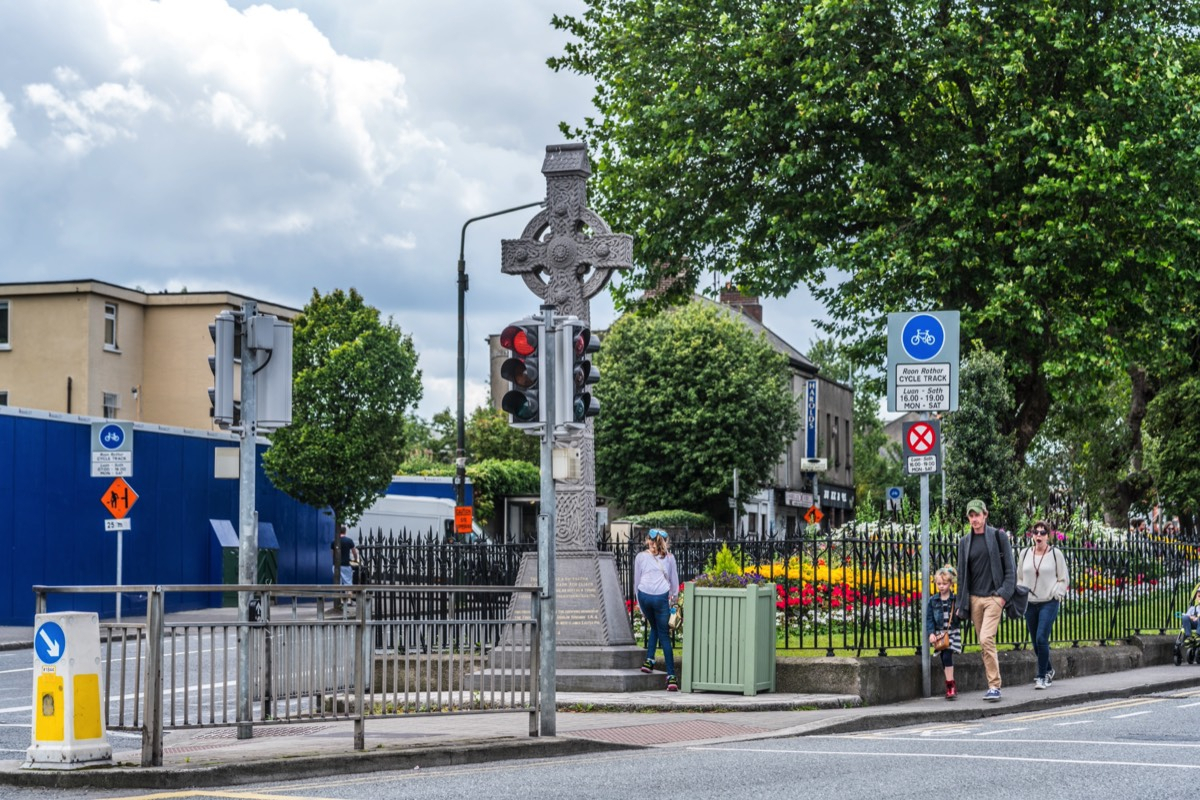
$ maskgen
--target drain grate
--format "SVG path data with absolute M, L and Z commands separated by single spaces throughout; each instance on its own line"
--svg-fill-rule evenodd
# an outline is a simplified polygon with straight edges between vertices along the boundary
M 297 726 L 275 725 L 273 726 L 255 726 L 254 731 L 254 738 L 313 735 L 328 730 L 331 726 Z M 196 734 L 191 738 L 198 739 L 237 739 L 237 728 L 223 728 Z
M 595 729 L 562 733 L 564 736 L 616 743 L 640 745 L 662 744 L 687 741 L 714 739 L 768 732 L 767 729 L 701 720 L 691 720 L 682 722 Z

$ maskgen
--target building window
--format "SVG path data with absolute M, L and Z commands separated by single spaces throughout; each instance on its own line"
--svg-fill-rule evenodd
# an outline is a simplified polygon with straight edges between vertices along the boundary
M 0 349 L 6 349 L 10 346 L 9 327 L 9 312 L 10 304 L 8 300 L 0 300 Z
M 0 406 L 8 406 L 8 391 L 0 391 Z
M 839 440 L 839 428 L 840 422 L 838 416 L 834 416 L 831 431 L 832 432 L 833 458 L 833 462 L 832 466 L 836 469 L 841 467 L 841 444 Z
M 106 303 L 104 310 L 105 315 L 104 330 L 104 344 L 106 349 L 114 350 L 118 349 L 117 328 L 118 306 L 114 303 Z
M 111 393 L 105 392 L 103 395 L 103 417 L 107 419 L 115 419 L 120 408 L 120 397 L 118 393 Z

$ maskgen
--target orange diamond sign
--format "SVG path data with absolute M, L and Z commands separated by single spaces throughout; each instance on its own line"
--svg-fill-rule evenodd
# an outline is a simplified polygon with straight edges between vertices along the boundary
M 804 516 L 805 521 L 810 524 L 816 524 L 820 523 L 824 516 L 824 515 L 820 508 L 814 505 L 810 507 Z
M 122 477 L 117 477 L 101 497 L 101 501 L 112 516 L 117 519 L 123 519 L 137 500 L 139 496 Z

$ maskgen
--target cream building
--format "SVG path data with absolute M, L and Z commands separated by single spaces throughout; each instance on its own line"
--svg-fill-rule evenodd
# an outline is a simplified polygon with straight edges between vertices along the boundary
M 202 429 L 212 429 L 208 388 L 214 383 L 207 359 L 214 351 L 208 327 L 221 310 L 240 310 L 246 298 L 227 292 L 148 293 L 90 279 L 86 280 L 0 284 L 0 404 L 57 412 Z M 300 310 L 257 300 L 259 312 L 290 321 L 300 314 Z

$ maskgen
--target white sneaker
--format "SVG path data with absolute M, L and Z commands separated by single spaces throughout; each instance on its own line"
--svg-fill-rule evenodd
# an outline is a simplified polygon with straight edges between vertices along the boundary
M 1045 689 L 1047 685 L 1046 681 L 1041 677 L 1035 678 L 1034 687 L 1035 690 L 1041 690 Z
M 1045 686 L 1048 687 L 1052 684 L 1055 673 L 1054 669 L 1050 669 L 1046 675 L 1044 679 Z

